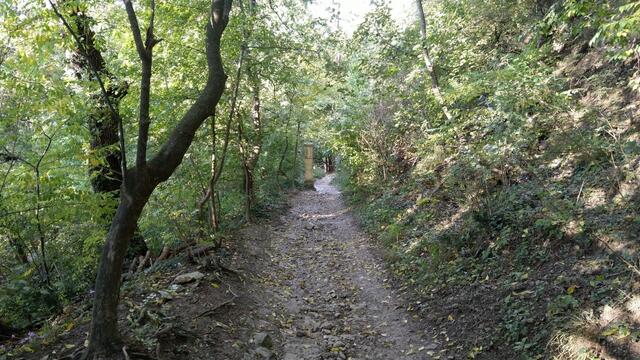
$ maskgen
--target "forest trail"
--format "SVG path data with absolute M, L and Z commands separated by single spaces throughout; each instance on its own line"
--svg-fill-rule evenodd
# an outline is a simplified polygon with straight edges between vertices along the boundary
M 428 359 L 436 347 L 429 336 L 430 331 L 419 325 L 406 310 L 406 303 L 394 289 L 381 259 L 375 256 L 369 238 L 361 232 L 341 198 L 340 193 L 331 183 L 334 175 L 329 175 L 315 182 L 316 191 L 297 192 L 290 199 L 290 209 L 273 228 L 269 253 L 270 260 L 262 270 L 262 290 L 254 289 L 253 293 L 267 295 L 269 305 L 264 307 L 263 316 L 281 319 L 276 353 L 280 359 Z

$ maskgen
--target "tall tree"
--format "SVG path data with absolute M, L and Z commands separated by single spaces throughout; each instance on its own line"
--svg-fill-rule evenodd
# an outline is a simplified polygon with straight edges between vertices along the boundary
M 233 0 L 211 0 L 209 19 L 205 28 L 206 39 L 207 78 L 204 88 L 171 132 L 168 138 L 155 155 L 147 161 L 147 145 L 149 136 L 153 48 L 160 41 L 154 34 L 155 1 L 150 1 L 150 16 L 145 38 L 143 38 L 136 13 L 130 0 L 123 0 L 141 66 L 138 130 L 135 167 L 127 168 L 125 152 L 122 156 L 122 185 L 120 191 L 118 208 L 113 218 L 99 264 L 95 287 L 95 296 L 91 329 L 86 357 L 94 359 L 115 359 L 122 358 L 122 343 L 117 326 L 117 310 L 124 257 L 142 211 L 156 187 L 168 179 L 180 164 L 192 141 L 197 130 L 206 119 L 215 113 L 215 109 L 223 93 L 227 77 L 222 63 L 221 52 L 221 38 L 229 20 Z M 113 112 L 114 107 L 110 103 L 109 107 L 113 117 L 118 118 Z M 77 43 L 82 41 L 76 37 Z
M 259 76 L 255 69 L 258 63 L 249 57 L 247 69 L 247 77 L 250 84 L 252 100 L 251 121 L 253 137 L 244 128 L 242 119 L 239 119 L 238 126 L 238 142 L 243 172 L 243 186 L 245 197 L 245 219 L 248 223 L 251 219 L 251 210 L 255 200 L 254 177 L 254 171 L 260 156 L 262 148 L 262 123 L 260 93 L 261 83 Z M 249 0 L 248 7 L 248 15 L 251 19 L 248 27 L 244 29 L 243 34 L 245 43 L 249 44 L 253 31 L 252 26 L 255 18 L 257 5 L 255 0 Z
M 253 133 L 252 137 L 245 131 L 241 119 L 238 124 L 239 147 L 240 151 L 243 173 L 243 179 L 245 198 L 245 221 L 251 221 L 251 209 L 255 201 L 254 175 L 254 171 L 260 156 L 262 145 L 262 124 L 260 94 L 260 81 L 249 67 L 248 74 L 252 89 L 252 100 L 251 121 Z
M 96 45 L 95 33 L 91 27 L 93 20 L 78 4 L 70 4 L 71 25 L 75 26 L 75 33 L 80 41 L 77 42 L 73 61 L 75 74 L 80 79 L 86 78 L 95 82 L 98 77 L 108 80 L 105 89 L 107 94 L 97 94 L 93 96 L 94 100 L 93 108 L 88 117 L 88 125 L 90 133 L 90 149 L 98 159 L 90 167 L 92 188 L 97 193 L 105 193 L 117 198 L 122 182 L 122 174 L 121 170 L 122 152 L 118 146 L 120 142 L 119 125 L 117 120 L 120 116 L 119 111 L 119 104 L 121 100 L 128 92 L 128 84 L 121 81 L 107 69 L 106 63 L 100 51 Z M 130 248 L 129 255 L 133 256 L 143 254 L 148 250 L 141 232 L 136 229 Z M 110 114 L 110 104 L 114 112 L 118 112 L 117 117 Z
M 423 7 L 422 0 L 415 0 L 417 11 L 417 15 L 419 23 L 422 43 L 421 45 L 422 53 L 427 70 L 429 73 L 431 81 L 432 92 L 446 117 L 449 121 L 453 119 L 453 117 L 444 100 L 440 87 L 438 77 L 433 60 L 430 54 L 427 36 L 426 25 L 426 21 Z
M 224 168 L 228 147 L 230 141 L 231 127 L 236 111 L 241 75 L 246 52 L 246 48 L 243 46 L 240 52 L 235 75 L 235 79 L 229 112 L 225 127 L 225 132 L 220 156 L 218 159 L 217 144 L 216 119 L 215 114 L 211 116 L 211 148 L 210 171 L 210 176 L 207 183 L 207 187 L 202 198 L 199 202 L 199 207 L 200 217 L 205 220 L 213 231 L 217 231 L 220 225 L 219 212 L 216 202 L 217 194 L 216 186 Z M 204 205 L 208 203 L 209 213 L 208 219 L 204 219 Z

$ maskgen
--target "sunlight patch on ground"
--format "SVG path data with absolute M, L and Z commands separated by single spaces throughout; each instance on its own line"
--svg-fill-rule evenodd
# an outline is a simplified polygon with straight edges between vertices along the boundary
M 549 345 L 557 350 L 557 356 L 553 358 L 560 360 L 586 359 L 598 359 L 611 360 L 625 358 L 640 359 L 640 345 L 637 341 L 640 323 L 640 295 L 624 295 L 620 303 L 605 304 L 603 307 L 587 309 L 583 311 L 581 316 L 574 318 L 571 332 L 559 331 L 552 338 Z
M 601 188 L 591 188 L 584 191 L 584 194 L 582 198 L 585 209 L 594 209 L 600 206 L 604 206 L 607 201 L 606 191 Z
M 452 216 L 437 224 L 433 227 L 434 231 L 439 233 L 443 233 L 455 226 L 466 212 L 470 210 L 467 206 L 461 208 L 454 214 Z M 416 237 L 405 250 L 405 254 L 413 251 L 423 242 L 424 238 L 422 237 Z
M 630 313 L 632 319 L 637 322 L 640 323 L 640 295 L 633 295 L 631 299 L 627 302 L 626 306 L 626 310 Z

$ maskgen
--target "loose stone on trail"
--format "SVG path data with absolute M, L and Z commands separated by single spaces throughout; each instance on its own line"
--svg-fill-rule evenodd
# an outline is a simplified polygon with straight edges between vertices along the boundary
M 196 271 L 197 272 L 193 272 L 185 274 L 180 275 L 175 278 L 174 283 L 179 284 L 184 284 L 198 280 L 202 279 L 205 275 L 203 273 Z

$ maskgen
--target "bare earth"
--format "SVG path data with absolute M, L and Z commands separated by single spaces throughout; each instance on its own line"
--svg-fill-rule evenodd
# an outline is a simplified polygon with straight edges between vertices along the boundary
M 260 271 L 263 291 L 256 289 L 252 292 L 259 303 L 261 293 L 268 304 L 259 316 L 278 320 L 280 326 L 275 331 L 276 344 L 273 349 L 278 358 L 287 360 L 304 359 L 429 359 L 436 347 L 431 340 L 431 331 L 420 325 L 406 309 L 407 304 L 396 292 L 381 260 L 375 256 L 369 239 L 360 230 L 343 202 L 337 189 L 329 183 L 334 177 L 330 175 L 316 182 L 316 191 L 298 192 L 290 198 L 290 209 L 271 230 L 264 232 L 254 228 L 248 231 L 248 236 L 270 236 L 270 249 L 267 253 L 270 260 Z M 254 354 L 250 352 L 246 358 L 254 358 Z
M 199 360 L 243 360 L 408 359 L 430 359 L 440 348 L 432 341 L 434 328 L 406 310 L 410 307 L 387 272 L 371 241 L 358 227 L 336 188 L 331 185 L 332 175 L 316 181 L 316 191 L 295 192 L 290 196 L 288 210 L 277 218 L 263 221 L 244 227 L 238 235 L 225 241 L 225 248 L 217 257 L 224 260 L 225 269 L 201 261 L 168 265 L 162 270 L 141 275 L 138 281 L 125 286 L 121 300 L 120 325 L 128 337 L 144 341 L 157 340 L 144 346 L 156 348 L 151 355 L 158 360 L 180 359 Z M 65 332 L 42 352 L 31 353 L 26 359 L 69 359 L 82 345 L 88 330 L 88 321 Z M 173 283 L 177 275 L 200 270 L 205 277 L 180 286 Z M 148 357 L 130 356 L 135 359 Z

